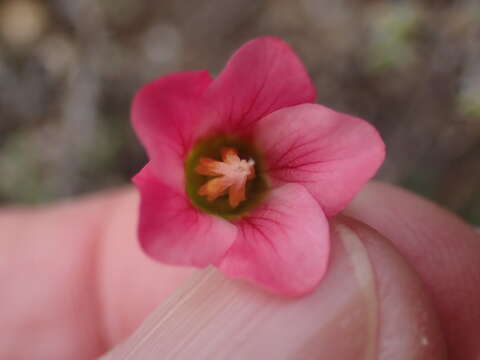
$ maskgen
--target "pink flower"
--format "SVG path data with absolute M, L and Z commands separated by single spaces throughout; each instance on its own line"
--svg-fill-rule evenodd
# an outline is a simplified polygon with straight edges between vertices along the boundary
M 364 183 L 374 175 L 384 158 L 384 145 L 376 130 L 363 120 L 314 104 L 315 90 L 302 64 L 287 44 L 277 38 L 265 37 L 249 41 L 234 54 L 218 77 L 214 81 L 206 71 L 183 72 L 161 77 L 143 87 L 135 97 L 132 112 L 133 125 L 151 160 L 133 179 L 141 194 L 139 236 L 142 247 L 153 258 L 164 263 L 202 267 L 213 264 L 230 277 L 245 279 L 282 294 L 299 295 L 312 290 L 325 274 L 329 256 L 329 227 L 327 219 L 345 208 Z

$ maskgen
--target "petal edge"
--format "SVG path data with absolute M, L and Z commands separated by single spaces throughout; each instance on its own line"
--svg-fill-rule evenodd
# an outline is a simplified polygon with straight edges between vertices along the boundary
M 364 120 L 334 111 L 318 104 L 304 104 L 279 110 L 259 121 L 254 130 L 254 136 L 258 146 L 264 152 L 270 177 L 279 184 L 288 183 L 299 183 L 305 186 L 321 205 L 328 216 L 332 216 L 344 209 L 361 188 L 376 172 L 383 162 L 385 155 L 385 146 L 380 136 L 374 127 Z
M 225 121 L 228 128 L 222 130 L 244 130 L 261 118 L 278 109 L 303 103 L 313 102 L 316 96 L 316 91 L 303 64 L 288 44 L 278 38 L 267 36 L 252 40 L 243 45 L 231 56 L 223 70 L 213 82 L 207 91 L 207 98 L 217 112 L 219 119 L 219 126 L 226 127 L 221 123 Z
M 140 243 L 145 252 L 153 258 L 164 263 L 178 265 L 186 265 L 202 267 L 219 261 L 234 241 L 237 231 L 234 225 L 223 219 L 202 213 L 193 207 L 185 195 L 160 182 L 153 173 L 149 163 L 134 177 L 133 181 L 139 190 L 141 197 L 138 231 Z
M 204 103 L 203 95 L 212 80 L 207 70 L 175 73 L 161 77 L 143 86 L 137 93 L 133 101 L 131 113 L 132 122 L 135 132 L 144 146 L 151 161 L 151 167 L 160 178 L 167 184 L 176 188 L 183 187 L 183 159 L 198 135 L 200 121 L 206 119 L 203 115 Z
M 238 223 L 239 230 L 236 240 L 219 265 L 220 269 L 229 276 L 235 278 L 242 278 L 248 281 L 256 283 L 277 293 L 285 295 L 296 296 L 304 294 L 313 290 L 323 277 L 327 268 L 330 247 L 329 240 L 329 227 L 325 217 L 319 205 L 303 186 L 296 184 L 287 184 L 279 188 L 273 190 L 262 205 L 258 208 L 246 219 Z

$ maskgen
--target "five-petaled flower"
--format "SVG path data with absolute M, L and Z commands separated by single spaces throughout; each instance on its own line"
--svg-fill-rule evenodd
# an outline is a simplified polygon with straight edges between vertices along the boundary
M 384 158 L 384 145 L 376 130 L 364 120 L 340 113 L 314 103 L 315 90 L 301 62 L 287 44 L 277 38 L 263 37 L 248 42 L 236 52 L 216 79 L 212 79 L 207 71 L 183 72 L 161 77 L 143 87 L 135 97 L 132 112 L 133 125 L 149 156 L 149 162 L 133 179 L 141 194 L 139 236 L 142 247 L 150 256 L 164 263 L 202 267 L 213 264 L 230 277 L 247 279 L 281 294 L 300 295 L 312 290 L 325 274 L 329 256 L 329 227 L 327 219 L 345 208 L 364 183 L 374 175 Z

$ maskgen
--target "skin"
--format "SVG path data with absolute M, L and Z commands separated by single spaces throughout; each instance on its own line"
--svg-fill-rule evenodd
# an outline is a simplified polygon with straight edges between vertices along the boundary
M 36 208 L 11 207 L 0 210 L 0 318 L 3 330 L 0 339 L 0 358 L 17 359 L 85 359 L 101 355 L 125 340 L 127 345 L 134 341 L 128 338 L 148 314 L 185 283 L 195 270 L 161 265 L 147 258 L 138 247 L 135 232 L 138 197 L 134 189 L 121 189 L 90 196 L 65 203 Z M 337 301 L 321 302 L 330 294 L 345 294 L 334 277 L 351 276 L 346 260 L 361 265 L 354 268 L 353 273 L 364 277 L 363 269 L 369 268 L 369 296 L 351 297 L 349 306 L 375 310 L 378 326 L 365 341 L 371 343 L 375 359 L 444 359 L 473 360 L 480 358 L 480 346 L 477 341 L 480 333 L 480 277 L 480 238 L 469 225 L 462 222 L 454 215 L 419 197 L 390 185 L 370 182 L 343 214 L 332 220 L 332 275 L 310 296 L 295 300 L 295 318 L 299 325 L 295 341 L 302 341 L 303 358 L 319 356 L 325 350 L 306 338 L 341 342 L 343 352 L 334 358 L 352 359 L 356 347 L 335 336 L 335 325 L 321 325 L 323 317 L 333 313 L 341 316 L 345 309 L 339 309 Z M 254 287 L 228 280 L 216 296 L 226 301 L 232 292 L 249 306 L 254 307 L 260 303 L 268 307 L 283 306 L 276 297 Z M 220 281 L 217 275 L 207 281 L 203 290 L 189 284 L 186 291 L 192 291 L 191 307 L 177 309 L 173 317 L 196 316 L 195 304 L 208 284 Z M 212 308 L 213 313 L 218 312 L 211 325 L 199 330 L 199 337 L 211 338 L 220 328 L 221 313 Z M 275 334 L 267 321 L 255 336 L 267 344 Z M 180 343 L 185 344 L 181 335 L 156 344 L 166 352 Z M 319 317 L 318 328 L 301 328 L 313 314 Z M 355 328 L 355 323 L 349 323 L 350 333 L 363 336 L 362 328 Z M 168 326 L 168 321 L 160 316 L 160 323 Z M 114 350 L 110 358 L 118 358 Z M 229 314 L 238 318 L 242 314 Z M 233 349 L 239 353 L 245 350 Z

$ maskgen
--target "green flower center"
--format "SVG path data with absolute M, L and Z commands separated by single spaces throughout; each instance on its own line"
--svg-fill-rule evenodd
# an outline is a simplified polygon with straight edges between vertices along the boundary
M 222 134 L 202 139 L 195 144 L 187 157 L 185 165 L 186 181 L 186 190 L 191 201 L 199 210 L 229 219 L 236 219 L 245 215 L 260 202 L 268 189 L 268 185 L 261 155 L 248 140 Z

